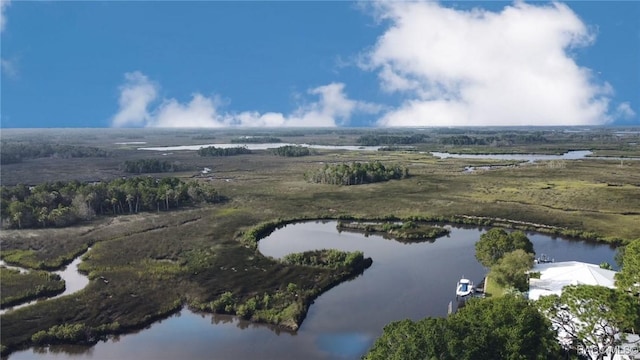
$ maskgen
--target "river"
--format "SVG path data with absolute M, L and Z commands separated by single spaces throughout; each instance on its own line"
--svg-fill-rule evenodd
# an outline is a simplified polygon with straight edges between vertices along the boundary
M 336 231 L 336 221 L 291 224 L 277 231 L 259 242 L 259 249 L 263 254 L 277 258 L 289 253 L 325 248 L 336 248 L 349 251 L 359 250 L 373 259 L 373 265 L 360 276 L 336 287 L 317 298 L 297 333 L 277 332 L 268 326 L 251 324 L 229 316 L 199 315 L 185 309 L 177 315 L 153 324 L 149 328 L 139 332 L 120 336 L 89 348 L 77 346 L 60 346 L 43 349 L 30 349 L 12 354 L 9 359 L 173 359 L 178 358 L 201 359 L 280 359 L 284 358 L 325 359 L 357 359 L 366 352 L 388 322 L 405 318 L 418 319 L 428 316 L 445 316 L 449 302 L 455 299 L 455 284 L 463 275 L 478 283 L 486 271 L 475 259 L 474 244 L 485 230 L 477 228 L 452 228 L 451 234 L 435 241 L 415 244 L 404 244 L 373 235 L 366 237 L 362 234 Z M 568 240 L 532 233 L 529 236 L 538 254 L 546 254 L 558 261 L 574 260 L 595 263 L 607 262 L 614 264 L 615 250 L 607 245 Z

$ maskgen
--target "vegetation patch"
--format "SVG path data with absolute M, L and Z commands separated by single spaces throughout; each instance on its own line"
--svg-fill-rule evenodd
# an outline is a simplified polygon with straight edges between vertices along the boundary
M 157 180 L 150 177 L 137 177 L 126 179 L 116 179 L 105 183 L 85 184 L 76 181 L 47 183 L 32 187 L 21 185 L 0 188 L 2 205 L 0 210 L 3 223 L 12 228 L 27 228 L 52 226 L 61 227 L 72 225 L 84 220 L 89 220 L 98 215 L 109 214 L 113 215 L 137 213 L 141 211 L 155 211 L 175 209 L 185 205 L 219 202 L 222 198 L 213 187 L 193 181 L 187 183 L 177 178 L 164 178 Z
M 2 280 L 0 283 L 0 289 L 1 297 L 0 308 L 6 308 L 40 298 L 54 296 L 61 293 L 65 290 L 65 282 L 61 279 L 59 275 L 50 273 L 45 271 L 31 271 L 27 273 L 20 273 L 19 270 L 0 267 L 0 277 Z
M 69 263 L 78 256 L 87 251 L 89 245 L 83 244 L 78 248 L 62 249 L 62 252 L 55 258 L 44 256 L 42 252 L 31 250 L 33 249 L 11 249 L 3 250 L 1 256 L 3 260 L 10 264 L 32 269 L 49 270 L 55 270 Z
M 313 172 L 304 175 L 308 182 L 316 183 L 338 185 L 355 185 L 380 182 L 387 181 L 393 179 L 403 179 L 409 176 L 408 168 L 397 165 L 391 166 L 385 166 L 379 161 L 374 161 L 370 163 L 353 162 L 352 164 L 338 164 L 332 165 L 326 164 L 323 168 Z
M 210 302 L 190 302 L 190 307 L 196 310 L 235 315 L 256 322 L 272 324 L 284 329 L 293 331 L 297 330 L 305 316 L 309 306 L 316 297 L 334 286 L 348 279 L 359 275 L 372 264 L 371 258 L 364 258 L 362 252 L 344 252 L 336 250 L 319 250 L 296 254 L 291 254 L 282 259 L 282 263 L 288 266 L 323 269 L 323 275 L 316 277 L 317 284 L 309 284 L 302 286 L 292 282 L 273 291 L 268 291 L 248 297 L 241 294 L 237 295 L 230 291 L 226 291 Z
M 401 223 L 394 222 L 374 223 L 339 221 L 336 228 L 340 231 L 353 231 L 362 232 L 366 234 L 374 234 L 372 233 L 382 234 L 387 238 L 391 238 L 400 242 L 409 243 L 435 239 L 449 234 L 450 230 L 446 228 L 437 226 L 433 226 L 423 222 L 406 221 Z
M 322 250 L 317 250 L 300 253 L 294 253 L 286 255 L 282 260 L 283 263 L 290 265 L 312 266 L 337 269 L 342 267 L 349 268 L 365 268 L 369 266 L 363 266 L 362 263 L 366 261 L 371 263 L 371 258 L 365 259 L 362 252 L 358 251 L 354 252 L 346 252 L 333 249 L 324 249 Z
M 197 151 L 198 155 L 203 156 L 232 156 L 246 154 L 250 154 L 253 152 L 246 147 L 242 146 L 226 148 L 218 148 L 214 146 L 206 147 L 201 148 Z
M 385 134 L 367 134 L 361 136 L 357 139 L 357 143 L 364 146 L 394 145 L 404 145 L 420 143 L 424 142 L 430 137 L 425 134 L 397 135 Z
M 271 150 L 274 155 L 286 157 L 296 157 L 307 156 L 311 154 L 311 152 L 309 148 L 301 146 L 288 145 L 282 146 Z
M 0 164 L 12 164 L 19 163 L 26 159 L 43 158 L 49 157 L 64 158 L 105 157 L 109 156 L 109 152 L 99 148 L 95 147 L 78 146 L 72 145 L 43 143 L 29 142 L 15 142 L 3 140 L 0 150 Z
M 141 174 L 144 173 L 154 173 L 173 172 L 183 170 L 179 163 L 165 160 L 151 159 L 139 159 L 137 160 L 129 160 L 125 161 L 122 165 L 122 170 L 127 173 Z

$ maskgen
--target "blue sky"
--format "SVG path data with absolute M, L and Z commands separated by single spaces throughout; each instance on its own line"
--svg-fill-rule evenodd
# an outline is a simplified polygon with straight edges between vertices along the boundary
M 1 69 L 1 127 L 154 127 L 425 126 L 540 125 L 640 125 L 640 3 L 593 1 L 560 3 L 488 2 L 227 2 L 137 2 L 42 2 L 2 0 Z

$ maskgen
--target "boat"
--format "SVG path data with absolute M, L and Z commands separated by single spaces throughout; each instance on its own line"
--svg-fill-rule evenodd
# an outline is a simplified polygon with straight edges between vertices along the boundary
M 535 259 L 534 262 L 537 264 L 551 263 L 555 261 L 554 259 L 550 259 L 546 254 L 541 254 L 541 256 Z
M 456 297 L 465 297 L 471 295 L 474 291 L 473 282 L 470 281 L 470 280 L 463 277 L 458 282 L 456 289 Z

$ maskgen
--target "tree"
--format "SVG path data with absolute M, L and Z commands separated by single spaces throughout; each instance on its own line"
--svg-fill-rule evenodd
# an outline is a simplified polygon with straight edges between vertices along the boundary
M 622 267 L 620 271 L 615 275 L 616 285 L 618 288 L 631 291 L 634 294 L 640 294 L 640 239 L 636 239 L 624 247 L 623 254 L 620 259 Z
M 377 339 L 365 359 L 439 359 L 443 360 L 464 359 L 557 359 L 560 347 L 547 319 L 539 312 L 537 308 L 521 297 L 504 296 L 491 299 L 472 299 L 456 313 L 447 318 L 427 318 L 416 322 L 405 320 L 391 323 L 384 327 L 382 336 Z
M 508 233 L 504 230 L 499 228 L 494 228 L 481 235 L 480 240 L 475 244 L 476 252 L 476 258 L 484 267 L 490 267 L 494 265 L 507 253 L 518 249 L 522 249 L 527 253 L 534 253 L 533 245 L 523 232 L 519 231 Z
M 601 286 L 585 285 L 572 285 L 564 288 L 561 295 L 552 295 L 542 297 L 536 302 L 542 312 L 550 319 L 560 338 L 564 339 L 563 345 L 570 350 L 574 350 L 592 359 L 602 359 L 625 340 L 625 330 L 631 329 L 638 320 L 638 312 L 636 300 L 630 295 L 622 291 Z
M 9 205 L 8 213 L 9 213 L 11 221 L 16 224 L 17 224 L 18 228 L 22 228 L 23 223 L 27 215 L 28 208 L 23 202 L 17 201 L 12 201 Z
M 498 284 L 504 287 L 513 287 L 520 291 L 528 291 L 528 276 L 527 271 L 532 268 L 534 260 L 533 254 L 528 253 L 521 249 L 516 250 L 505 254 L 498 262 L 498 263 L 491 267 L 490 277 L 495 280 Z
M 557 357 L 560 349 L 554 333 L 551 329 L 549 321 L 531 304 L 524 298 L 506 295 L 501 297 L 490 299 L 473 299 L 467 302 L 466 306 L 455 314 L 448 318 L 448 324 L 445 336 L 448 340 L 448 350 L 453 359 L 552 359 Z
M 387 359 L 391 360 L 418 359 L 428 359 L 432 358 L 441 359 L 445 359 L 447 354 L 446 341 L 444 337 L 444 331 L 446 327 L 447 319 L 443 318 L 427 318 L 416 322 L 407 319 L 390 323 L 384 327 L 382 336 L 376 340 L 365 359 Z

